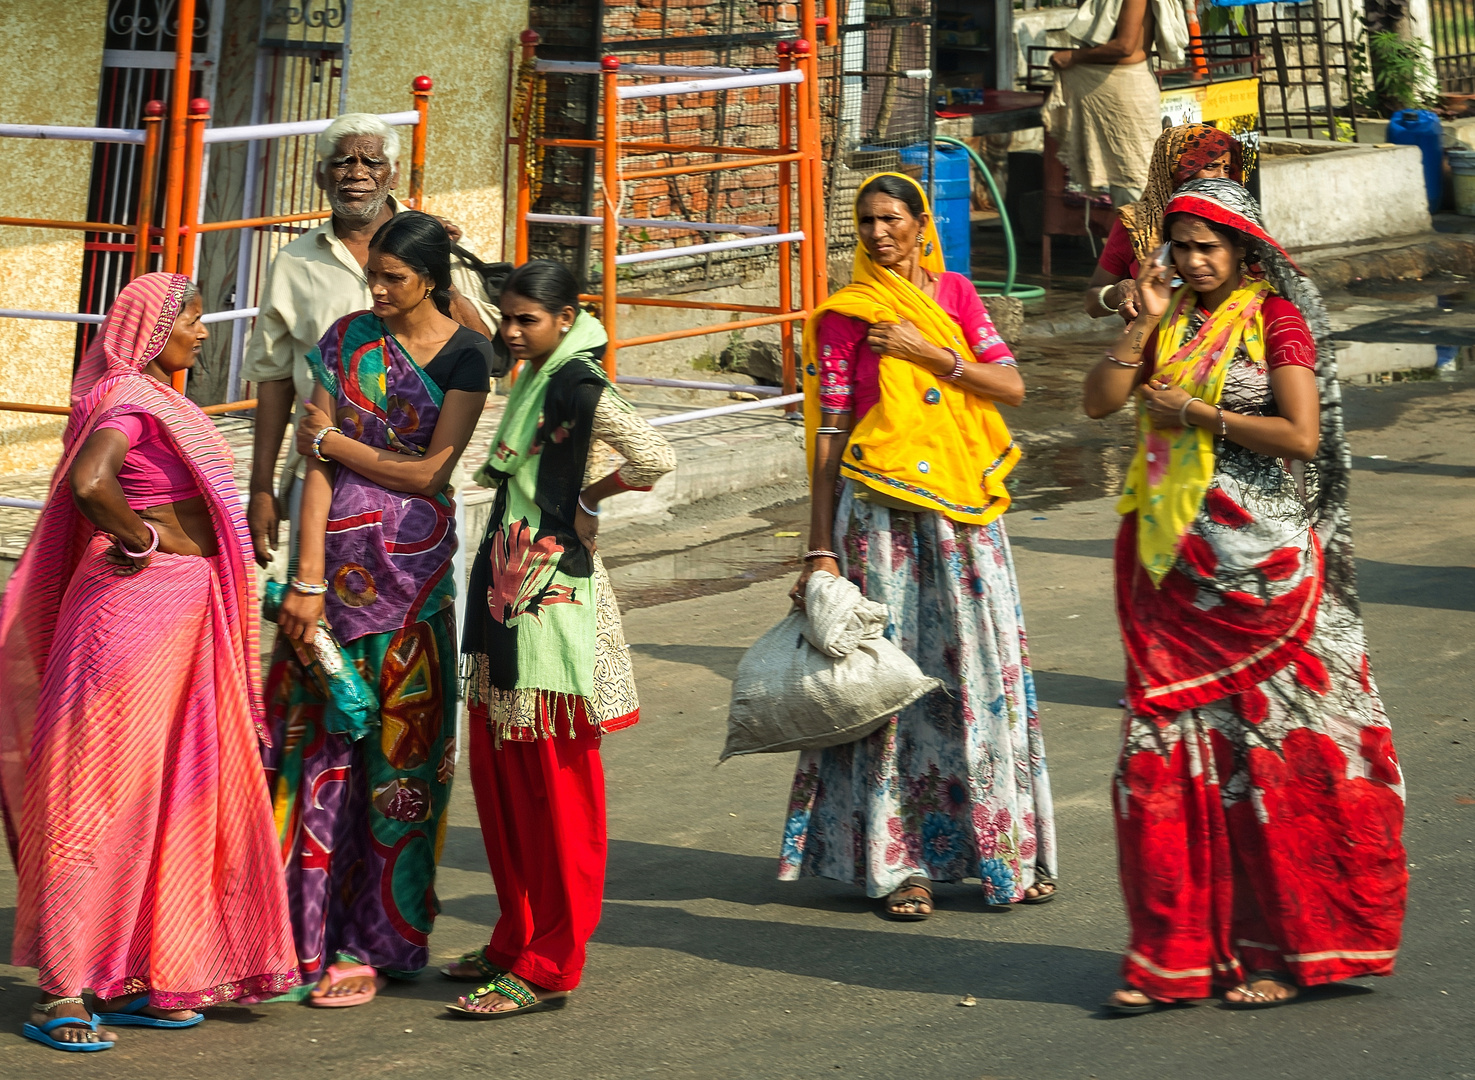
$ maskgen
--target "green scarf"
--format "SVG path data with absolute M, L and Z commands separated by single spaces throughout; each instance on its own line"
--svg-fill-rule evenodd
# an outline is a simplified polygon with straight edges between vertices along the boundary
M 501 732 L 516 728 L 546 730 L 560 695 L 587 699 L 593 695 L 597 620 L 592 573 L 567 574 L 560 564 L 578 565 L 579 559 L 565 560 L 566 545 L 574 544 L 571 508 L 566 521 L 549 515 L 538 495 L 582 484 L 588 454 L 575 463 L 551 448 L 567 442 L 579 421 L 577 417 L 547 418 L 556 427 L 543 431 L 554 376 L 574 361 L 603 376 L 590 353 L 609 340 L 602 324 L 582 311 L 555 351 L 537 370 L 523 372 L 511 391 L 489 457 L 474 479 L 485 487 L 501 487 L 499 512 L 483 548 L 487 618 L 492 635 L 485 642 L 488 655 L 490 680 L 486 687 L 469 687 L 474 700 L 486 695 L 492 718 Z M 507 644 L 515 644 L 515 676 L 505 665 Z M 565 474 L 540 478 L 541 471 L 552 466 Z

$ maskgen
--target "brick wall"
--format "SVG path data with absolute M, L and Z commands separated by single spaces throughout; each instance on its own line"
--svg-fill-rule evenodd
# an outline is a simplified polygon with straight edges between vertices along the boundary
M 601 41 L 571 41 L 570 25 L 593 26 L 594 5 L 580 0 L 532 0 L 532 22 L 547 42 L 539 56 L 589 60 L 603 53 L 617 55 L 625 63 L 771 68 L 777 65 L 776 42 L 797 36 L 798 5 L 764 0 L 605 0 Z M 771 147 L 778 146 L 779 88 L 764 87 L 627 101 L 621 113 L 621 138 L 690 144 Z M 766 167 L 630 181 L 622 193 L 621 217 L 697 220 L 749 225 L 777 225 L 778 167 Z M 771 247 L 717 253 L 619 268 L 623 291 L 668 293 L 737 284 L 770 273 L 776 256 Z M 593 156 L 585 152 L 549 149 L 540 168 L 542 188 L 535 210 L 550 213 L 598 213 L 598 205 L 588 210 L 586 173 Z M 547 134 L 587 138 L 599 134 L 590 117 L 592 76 L 548 76 L 545 115 Z M 534 227 L 529 235 L 532 253 L 580 265 L 586 230 L 577 227 Z M 620 253 L 705 243 L 732 235 L 653 229 L 622 231 Z M 626 169 L 690 165 L 713 160 L 705 154 L 668 154 L 627 160 Z M 832 97 L 839 50 L 822 49 L 822 100 Z M 587 264 L 587 281 L 596 288 L 601 278 L 597 230 L 587 230 L 594 247 Z M 825 142 L 833 147 L 834 111 L 826 101 Z M 670 39 L 701 35 L 700 46 Z

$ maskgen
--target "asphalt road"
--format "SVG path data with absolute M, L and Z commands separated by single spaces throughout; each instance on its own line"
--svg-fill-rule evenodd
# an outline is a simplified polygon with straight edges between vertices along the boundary
M 940 1080 L 1179 1077 L 1475 1077 L 1475 948 L 1472 944 L 1475 838 L 1471 667 L 1475 622 L 1475 384 L 1413 383 L 1348 392 L 1355 454 L 1354 520 L 1374 671 L 1390 709 L 1410 791 L 1406 836 L 1413 878 L 1405 942 L 1396 976 L 1326 990 L 1274 1012 L 1239 1013 L 1208 1004 L 1134 1018 L 1105 1018 L 1097 1005 L 1114 986 L 1124 931 L 1106 791 L 1118 740 L 1121 657 L 1110 599 L 1109 548 L 1116 521 L 1107 498 L 1050 506 L 1051 498 L 1029 500 L 1008 516 L 1042 706 L 1062 847 L 1062 897 L 1050 906 L 995 912 L 984 908 L 976 884 L 940 888 L 938 915 L 918 925 L 886 922 L 858 891 L 829 881 L 776 882 L 775 860 L 792 756 L 737 759 L 717 769 L 731 676 L 745 647 L 783 614 L 789 578 L 754 572 L 747 586 L 629 611 L 626 623 L 643 700 L 643 723 L 606 741 L 611 849 L 605 916 L 591 947 L 585 982 L 565 1011 L 482 1024 L 452 1020 L 441 1008 L 459 989 L 431 973 L 355 1010 L 323 1011 L 290 1005 L 218 1008 L 201 1027 L 181 1032 L 125 1031 L 115 1050 L 77 1059 L 24 1042 L 18 1032 L 34 990 L 34 972 L 0 965 L 0 1075 L 17 1080 L 84 1074 L 119 1078 L 492 1075 L 533 1080 L 657 1077 L 805 1078 L 836 1076 Z M 467 783 L 459 780 L 439 883 L 444 909 L 431 944 L 438 959 L 482 943 L 497 912 Z M 718 517 L 694 515 L 607 544 L 624 559 L 691 548 L 766 525 L 727 506 Z M 14 877 L 0 867 L 0 937 L 10 937 Z

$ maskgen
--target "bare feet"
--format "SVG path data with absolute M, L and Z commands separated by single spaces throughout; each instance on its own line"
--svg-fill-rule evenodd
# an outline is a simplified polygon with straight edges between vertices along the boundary
M 494 991 L 481 996 L 475 993 L 466 995 L 457 1000 L 462 1010 L 472 1013 L 505 1013 L 527 1008 L 533 1003 L 526 1000 L 519 1001 L 498 991 Z M 538 1003 L 568 997 L 568 991 L 555 991 L 536 986 L 517 976 L 507 973 L 498 980 L 526 990 Z
M 80 998 L 65 997 L 61 995 L 43 994 L 31 1011 L 29 1023 L 38 1026 L 63 1017 L 91 1021 L 92 1015 Z M 68 1024 L 58 1026 L 49 1032 L 49 1037 L 59 1042 L 76 1043 L 116 1042 L 116 1035 L 109 1030 L 100 1028 L 95 1032 L 87 1026 Z
M 1260 972 L 1253 975 L 1225 994 L 1225 1002 L 1233 1007 L 1244 1008 L 1258 1008 L 1269 1007 L 1292 1000 L 1299 996 L 1299 989 L 1286 977 L 1267 972 Z
M 191 1010 L 163 1010 L 149 1004 L 137 1010 L 138 1015 L 174 1022 L 183 1022 L 195 1018 L 198 1014 Z M 109 999 L 97 998 L 98 1012 L 122 1012 L 147 994 L 134 994 Z

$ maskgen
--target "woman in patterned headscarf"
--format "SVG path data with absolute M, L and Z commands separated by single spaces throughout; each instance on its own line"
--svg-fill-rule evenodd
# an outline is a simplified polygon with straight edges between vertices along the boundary
M 1128 323 L 1138 314 L 1136 281 L 1141 265 L 1163 242 L 1162 223 L 1165 206 L 1179 187 L 1193 179 L 1227 178 L 1243 185 L 1254 161 L 1246 163 L 1243 144 L 1231 134 L 1206 124 L 1195 123 L 1166 128 L 1156 142 L 1141 200 L 1122 208 L 1108 236 L 1086 292 L 1085 311 L 1096 319 L 1116 312 Z
M 1127 715 L 1113 796 L 1124 893 L 1131 929 L 1122 988 L 1106 1004 L 1114 1012 L 1146 1013 L 1163 1003 L 1207 997 L 1217 985 L 1233 1008 L 1265 1008 L 1292 1001 L 1303 987 L 1393 971 L 1405 906 L 1407 875 L 1401 840 L 1405 788 L 1384 709 L 1372 677 L 1358 602 L 1348 512 L 1350 464 L 1326 314 L 1317 291 L 1261 227 L 1259 209 L 1241 186 L 1220 179 L 1189 182 L 1167 203 L 1165 222 L 1181 287 L 1170 294 L 1168 265 L 1151 263 L 1140 279 L 1143 312 L 1086 378 L 1085 410 L 1098 419 L 1137 399 L 1138 447 L 1125 482 L 1116 555 L 1117 606 L 1127 657 Z
M 171 374 L 193 366 L 206 335 L 196 288 L 182 275 L 153 273 L 125 286 L 74 379 L 72 412 L 45 508 L 0 604 L 0 798 L 19 881 L 13 963 L 38 967 L 41 993 L 24 1035 L 51 1048 L 74 1052 L 106 1050 L 113 1038 L 98 1025 L 182 1028 L 201 1023 L 200 1009 L 243 997 L 278 994 L 298 981 L 286 900 L 257 746 L 261 710 L 251 551 L 229 446 L 206 415 L 170 386 Z M 96 994 L 99 1016 L 84 1006 L 84 988 Z

